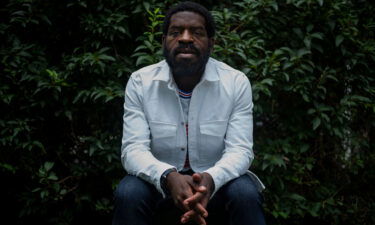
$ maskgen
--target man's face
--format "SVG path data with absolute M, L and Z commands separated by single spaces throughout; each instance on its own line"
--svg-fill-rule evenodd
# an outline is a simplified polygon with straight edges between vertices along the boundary
M 205 19 L 199 14 L 188 11 L 184 11 L 173 14 L 171 17 L 167 35 L 163 37 L 163 53 L 168 64 L 171 68 L 174 76 L 188 76 L 201 75 L 203 72 L 211 51 L 213 44 L 213 39 L 208 37 L 205 27 Z

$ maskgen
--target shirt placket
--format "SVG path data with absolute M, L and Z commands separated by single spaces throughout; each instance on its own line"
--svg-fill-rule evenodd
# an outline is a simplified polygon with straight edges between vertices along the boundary
M 182 161 L 182 169 L 185 162 L 186 152 L 188 148 L 187 146 L 188 144 L 186 128 L 187 120 L 184 115 L 180 99 L 177 89 L 176 85 L 174 85 L 174 92 L 178 103 L 180 114 L 180 118 L 178 122 L 180 131 L 182 128 L 182 132 L 178 132 L 183 135 L 179 135 L 178 140 L 177 149 L 182 152 L 184 152 L 183 156 L 180 160 Z
M 190 101 L 188 118 L 189 130 L 189 137 L 188 141 L 189 151 L 189 159 L 191 168 L 194 170 L 194 161 L 196 161 L 198 156 L 197 148 L 198 144 L 197 142 L 198 140 L 198 135 L 197 137 L 198 131 L 198 121 L 197 123 L 198 117 L 198 113 L 200 109 L 200 104 L 198 103 L 202 103 L 204 95 L 204 89 L 201 88 L 202 85 L 204 85 L 204 81 L 200 81 L 193 90 L 192 96 Z

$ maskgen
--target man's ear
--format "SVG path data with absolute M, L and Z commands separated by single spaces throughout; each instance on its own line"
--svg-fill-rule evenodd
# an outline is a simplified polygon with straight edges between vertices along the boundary
M 163 48 L 165 44 L 166 36 L 164 35 L 162 35 L 162 46 Z
M 213 48 L 215 43 L 215 41 L 214 37 L 210 37 L 212 38 L 209 38 L 209 42 L 210 54 L 213 52 Z

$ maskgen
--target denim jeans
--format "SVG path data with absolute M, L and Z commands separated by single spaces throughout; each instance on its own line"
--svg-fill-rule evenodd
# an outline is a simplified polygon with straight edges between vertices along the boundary
M 153 185 L 142 180 L 134 176 L 127 175 L 120 183 L 115 193 L 115 210 L 112 225 L 178 225 L 180 218 L 183 213 L 174 204 L 171 198 L 163 198 Z M 249 176 L 244 175 L 229 182 L 219 189 L 215 195 L 210 200 L 207 207 L 209 215 L 206 221 L 208 225 L 264 225 L 265 221 L 262 208 L 262 196 L 258 192 L 255 185 Z

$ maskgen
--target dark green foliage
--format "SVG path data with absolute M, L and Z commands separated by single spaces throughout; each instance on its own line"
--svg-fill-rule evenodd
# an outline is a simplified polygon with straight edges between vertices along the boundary
M 4 221 L 11 218 L 14 224 L 110 224 L 114 188 L 125 173 L 121 166 L 119 152 L 122 133 L 123 94 L 127 79 L 132 71 L 162 59 L 160 25 L 165 11 L 175 0 L 126 1 L 114 0 L 72 0 L 68 1 L 6 0 L 0 10 L 0 98 L 0 152 L 1 190 L 6 208 Z M 262 179 L 267 187 L 265 193 L 265 210 L 269 224 L 375 224 L 375 195 L 371 184 L 375 177 L 374 129 L 375 125 L 375 4 L 368 0 L 245 0 L 239 1 L 203 2 L 212 12 L 217 23 L 217 33 L 214 57 L 227 63 L 248 75 L 252 83 L 255 107 L 254 114 L 255 160 L 252 168 Z

